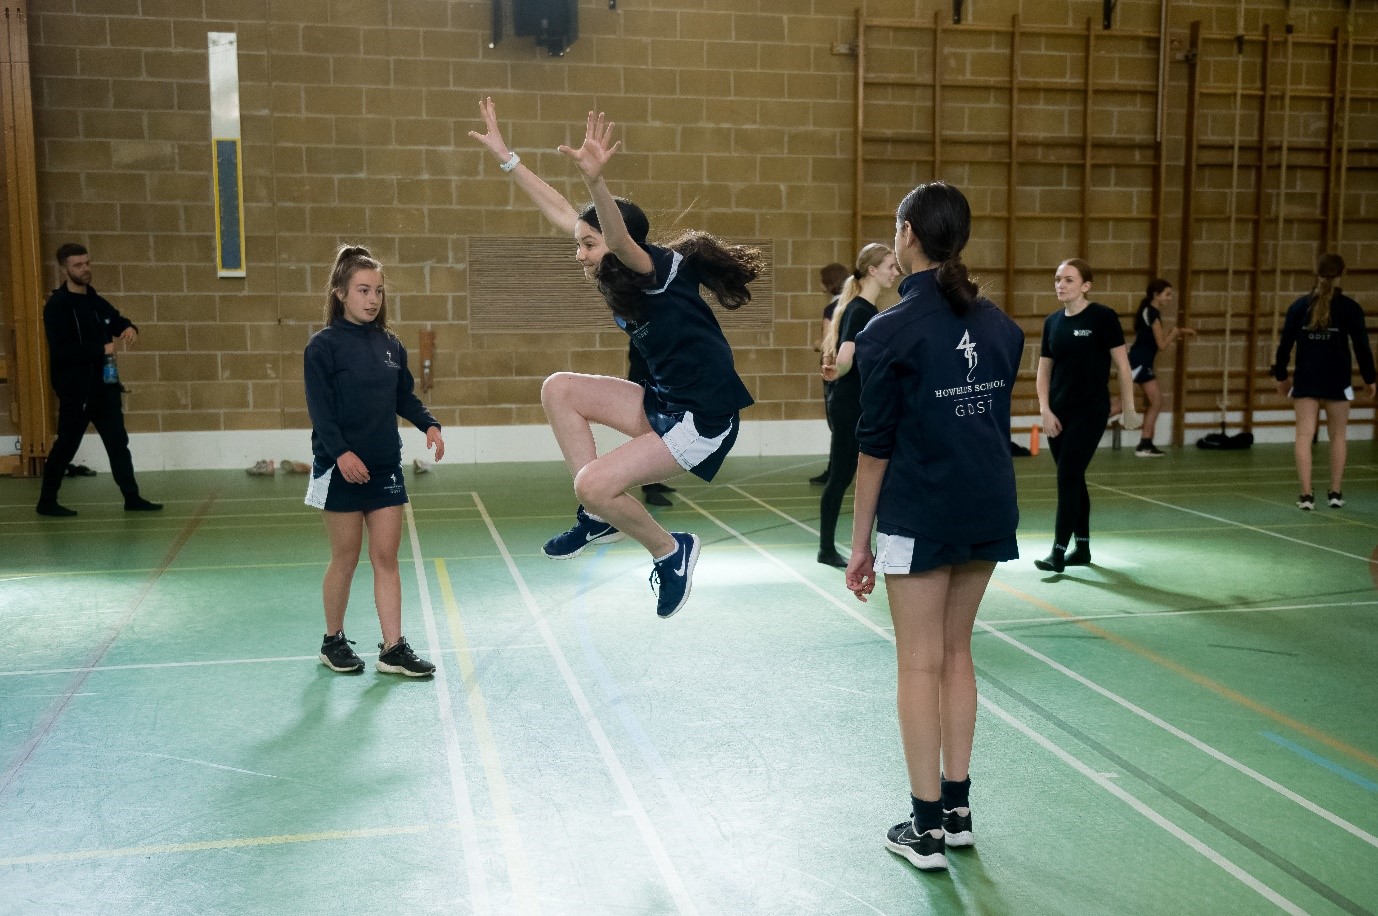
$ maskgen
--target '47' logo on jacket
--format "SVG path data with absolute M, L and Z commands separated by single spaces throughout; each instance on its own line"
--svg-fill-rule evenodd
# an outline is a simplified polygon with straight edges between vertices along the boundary
M 970 339 L 970 331 L 965 331 L 961 340 L 955 348 L 963 351 L 967 361 L 968 369 L 966 380 L 969 382 L 973 381 L 973 376 L 974 370 L 979 361 L 975 351 L 976 343 Z

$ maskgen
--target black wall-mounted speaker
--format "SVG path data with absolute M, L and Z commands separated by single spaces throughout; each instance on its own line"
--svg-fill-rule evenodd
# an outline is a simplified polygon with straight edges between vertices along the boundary
M 512 0 L 514 33 L 519 36 L 531 36 L 553 56 L 561 56 L 578 37 L 578 0 Z

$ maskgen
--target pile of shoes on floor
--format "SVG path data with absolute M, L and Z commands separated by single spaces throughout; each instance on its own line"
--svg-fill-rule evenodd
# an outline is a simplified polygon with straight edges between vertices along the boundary
M 246 473 L 251 476 L 273 476 L 279 468 L 286 474 L 309 474 L 311 470 L 311 464 L 284 458 L 279 464 L 269 459 L 258 460 L 253 466 L 246 469 Z
M 280 470 L 286 474 L 301 475 L 311 473 L 312 467 L 310 463 L 286 459 L 276 463 L 270 459 L 261 459 L 252 466 L 246 469 L 246 473 L 251 476 L 273 476 Z M 413 463 L 414 474 L 427 474 L 433 465 L 418 458 Z M 82 467 L 75 475 L 70 467 L 67 475 L 94 476 L 95 472 Z

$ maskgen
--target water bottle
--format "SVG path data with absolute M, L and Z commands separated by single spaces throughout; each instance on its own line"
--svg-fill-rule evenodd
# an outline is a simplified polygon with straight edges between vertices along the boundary
M 103 383 L 110 385 L 119 385 L 120 381 L 118 375 L 115 357 L 113 354 L 106 354 L 104 358 L 103 375 Z

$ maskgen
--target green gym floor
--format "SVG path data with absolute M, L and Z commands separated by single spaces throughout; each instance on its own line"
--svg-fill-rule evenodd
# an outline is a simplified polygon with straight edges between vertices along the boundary
M 1352 442 L 1344 509 L 1300 513 L 1289 445 L 1221 455 L 1181 449 L 1156 462 L 1104 450 L 1091 467 L 1094 566 L 1054 577 L 1032 567 L 1050 546 L 1055 484 L 1049 455 L 1019 460 L 1022 559 L 999 567 L 973 640 L 982 700 L 972 774 L 976 849 L 949 852 L 949 872 L 923 875 L 882 848 L 883 832 L 907 814 L 907 790 L 895 718 L 893 641 L 883 589 L 866 605 L 844 590 L 841 572 L 815 563 L 819 459 L 731 459 L 713 486 L 686 476 L 661 520 L 705 540 L 689 605 L 668 622 L 655 617 L 644 552 L 625 541 L 558 564 L 539 555 L 543 539 L 568 525 L 574 504 L 561 466 L 445 466 L 408 482 L 412 501 L 402 545 L 405 633 L 440 669 L 433 679 L 407 680 L 372 671 L 378 634 L 367 558 L 357 573 L 346 629 L 371 667 L 360 676 L 334 674 L 317 663 L 326 541 L 318 513 L 302 505 L 304 477 L 251 478 L 240 472 L 141 473 L 144 494 L 168 504 L 161 515 L 125 515 L 109 475 L 67 481 L 61 499 L 81 515 L 65 521 L 34 516 L 36 481 L 0 481 L 0 914 L 335 914 L 348 912 L 533 914 L 993 914 L 1366 913 L 1378 910 L 1378 566 L 1378 446 Z

